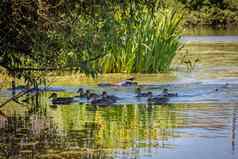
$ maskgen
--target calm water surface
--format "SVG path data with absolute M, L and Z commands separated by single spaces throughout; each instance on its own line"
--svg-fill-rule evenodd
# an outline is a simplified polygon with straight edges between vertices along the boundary
M 209 41 L 218 42 L 238 42 L 238 35 L 215 35 L 217 36 L 212 35 L 194 36 L 193 35 L 191 36 L 186 35 L 188 36 L 183 36 L 182 39 L 182 41 L 187 42 L 211 42 Z
M 185 43 L 185 47 L 180 51 L 175 59 L 172 67 L 173 71 L 169 73 L 150 75 L 135 75 L 138 82 L 143 85 L 142 87 L 144 91 L 151 91 L 155 94 L 159 94 L 163 88 L 167 88 L 172 92 L 178 92 L 178 97 L 171 98 L 167 105 L 147 105 L 146 99 L 138 99 L 134 97 L 134 88 L 98 88 L 95 83 L 104 82 L 116 82 L 126 78 L 129 75 L 109 75 L 101 76 L 95 81 L 91 79 L 83 80 L 78 76 L 73 76 L 59 77 L 53 84 L 65 90 L 58 93 L 63 96 L 70 96 L 74 95 L 78 87 L 82 87 L 92 89 L 98 92 L 105 90 L 122 98 L 116 105 L 104 107 L 98 107 L 80 103 L 85 101 L 77 98 L 75 103 L 71 105 L 60 106 L 56 108 L 51 108 L 51 103 L 48 99 L 49 93 L 40 94 L 29 99 L 29 104 L 25 103 L 21 103 L 26 97 L 21 98 L 18 103 L 14 102 L 10 102 L 1 108 L 0 123 L 0 158 L 72 158 L 106 158 L 125 159 L 129 158 L 152 159 L 168 159 L 172 158 L 181 159 L 187 158 L 196 159 L 238 159 L 238 59 L 238 42 L 231 41 L 221 42 L 195 42 L 191 43 Z M 198 58 L 200 59 L 188 73 L 188 66 L 181 61 L 185 57 L 193 61 Z M 0 104 L 8 99 L 12 93 L 8 90 L 4 89 L 0 91 Z

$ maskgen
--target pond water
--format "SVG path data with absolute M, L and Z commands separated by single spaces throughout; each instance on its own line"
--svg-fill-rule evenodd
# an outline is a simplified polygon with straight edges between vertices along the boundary
M 238 42 L 238 35 L 224 35 L 226 36 L 222 35 L 224 36 L 220 35 L 217 35 L 213 36 L 215 35 L 196 36 L 192 35 L 192 36 L 187 35 L 182 37 L 182 41 L 187 42 L 211 42 L 209 41 L 218 42 Z
M 64 89 L 58 93 L 62 96 L 74 96 L 77 89 L 81 87 L 99 92 L 104 90 L 121 98 L 115 105 L 102 107 L 90 105 L 80 98 L 75 98 L 75 104 L 58 106 L 57 108 L 51 107 L 51 101 L 47 99 L 51 92 L 42 93 L 29 98 L 28 103 L 21 102 L 27 97 L 20 98 L 18 102 L 10 102 L 0 109 L 0 158 L 50 158 L 55 159 L 70 158 L 106 158 L 125 159 L 130 158 L 153 159 L 161 158 L 166 159 L 174 158 L 179 159 L 189 158 L 194 159 L 209 159 L 213 158 L 220 159 L 238 159 L 238 153 L 238 55 L 238 41 L 230 40 L 226 37 L 222 37 L 217 41 L 210 37 L 201 37 L 193 36 L 186 39 L 184 48 L 180 50 L 173 63 L 171 72 L 158 74 L 134 74 L 143 91 L 151 91 L 155 94 L 160 94 L 163 88 L 168 88 L 170 92 L 178 92 L 178 97 L 172 97 L 166 105 L 148 105 L 145 98 L 135 98 L 135 87 L 109 87 L 105 88 L 97 87 L 96 84 L 102 82 L 118 82 L 132 75 L 119 74 L 99 76 L 96 80 L 75 75 L 54 78 L 52 88 L 57 89 Z M 0 92 L 0 103 L 6 101 L 11 95 L 11 91 L 3 88 Z M 192 68 L 183 62 L 184 57 L 194 63 Z M 200 60 L 195 63 L 196 58 Z

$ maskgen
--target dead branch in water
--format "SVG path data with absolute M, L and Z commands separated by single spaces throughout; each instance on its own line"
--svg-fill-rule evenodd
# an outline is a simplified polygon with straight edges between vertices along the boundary
M 0 105 L 0 109 L 2 107 L 11 101 L 15 101 L 17 99 L 30 92 L 34 89 L 32 88 L 33 89 L 29 89 L 25 91 L 20 92 L 16 95 L 7 100 L 3 103 Z

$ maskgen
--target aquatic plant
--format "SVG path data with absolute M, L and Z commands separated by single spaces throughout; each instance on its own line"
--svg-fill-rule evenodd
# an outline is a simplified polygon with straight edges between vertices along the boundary
M 124 17 L 120 14 L 122 14 L 119 9 L 116 14 L 117 16 L 110 20 L 105 22 L 105 25 L 110 25 L 112 29 L 111 32 L 113 38 L 107 43 L 105 47 L 108 52 L 109 53 L 99 60 L 97 67 L 101 67 L 101 71 L 104 73 L 126 72 L 129 73 L 154 73 L 168 70 L 172 60 L 175 55 L 177 50 L 180 48 L 181 44 L 179 40 L 181 36 L 181 33 L 179 29 L 179 25 L 182 19 L 182 14 L 180 14 L 175 10 L 162 9 L 157 11 L 152 14 L 148 14 L 149 10 L 144 8 L 137 12 L 138 16 L 134 19 L 128 16 Z

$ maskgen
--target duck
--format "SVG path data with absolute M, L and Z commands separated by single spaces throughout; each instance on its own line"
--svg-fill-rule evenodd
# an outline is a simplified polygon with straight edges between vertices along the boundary
M 107 106 L 111 105 L 115 103 L 114 101 L 108 98 L 96 98 L 94 95 L 90 100 L 90 104 L 92 105 L 103 106 Z
M 169 98 L 164 96 L 153 96 L 151 94 L 147 100 L 148 104 L 167 104 L 169 100 Z
M 75 97 L 79 97 L 82 98 L 87 97 L 87 95 L 84 91 L 83 88 L 80 88 L 75 92 L 80 94 L 75 96 Z
M 74 98 L 72 97 L 58 97 L 58 94 L 57 93 L 53 93 L 48 97 L 52 99 L 52 104 L 57 104 L 62 105 L 67 104 L 65 105 L 70 104 L 74 101 Z
M 135 86 L 139 84 L 133 80 L 135 80 L 135 77 L 133 76 L 128 78 L 127 79 L 117 83 L 99 83 L 98 86 L 101 87 L 111 87 L 124 86 L 122 87 Z
M 93 97 L 97 98 L 101 96 L 95 93 L 91 93 L 91 91 L 90 90 L 86 90 L 85 95 L 88 100 L 89 100 Z
M 153 92 L 150 92 L 142 93 L 141 88 L 139 87 L 137 88 L 136 89 L 136 97 L 147 97 L 153 94 L 151 93 Z
M 162 93 L 158 96 L 165 97 L 175 97 L 179 95 L 176 93 L 169 93 L 167 88 L 163 89 Z
M 101 96 L 103 99 L 112 100 L 114 102 L 115 102 L 120 99 L 119 97 L 112 95 L 108 95 L 106 91 L 103 91 Z
M 132 86 L 136 86 L 139 84 L 137 82 L 130 80 L 126 80 L 122 81 L 116 84 L 118 86 L 128 87 Z

